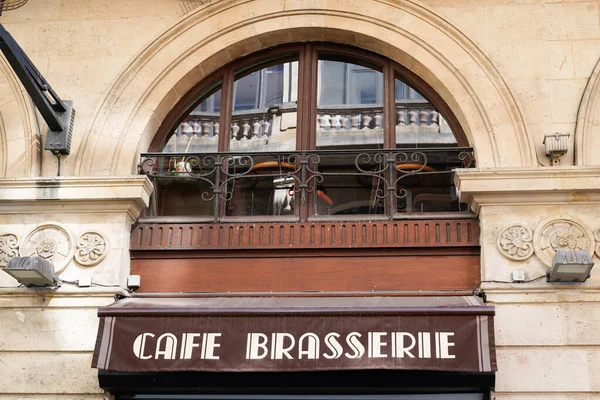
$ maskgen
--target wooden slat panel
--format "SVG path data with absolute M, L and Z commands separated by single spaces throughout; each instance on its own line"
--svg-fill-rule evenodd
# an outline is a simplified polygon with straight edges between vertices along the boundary
M 198 224 L 188 223 L 174 224 L 142 223 L 135 226 L 132 231 L 131 244 L 131 251 L 160 250 L 199 250 L 260 249 L 298 249 L 359 248 L 444 247 L 468 247 L 479 246 L 479 221 L 474 219 L 454 220 L 389 221 L 379 222 L 329 222 L 307 223 L 249 223 L 227 224 Z
M 142 275 L 142 292 L 259 292 L 318 291 L 449 290 L 472 290 L 480 280 L 479 255 L 440 255 L 404 256 L 390 255 L 346 256 L 336 255 L 272 257 L 233 255 L 227 258 L 198 258 L 132 259 L 131 273 Z

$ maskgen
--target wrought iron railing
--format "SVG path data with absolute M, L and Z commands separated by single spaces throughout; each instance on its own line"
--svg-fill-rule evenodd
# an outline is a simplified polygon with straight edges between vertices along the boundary
M 302 220 L 314 215 L 321 214 L 315 205 L 320 201 L 331 209 L 335 209 L 336 189 L 339 194 L 337 202 L 344 202 L 347 195 L 362 190 L 370 203 L 366 213 L 386 216 L 390 219 L 398 218 L 400 213 L 418 212 L 411 194 L 418 190 L 422 199 L 448 202 L 457 200 L 453 183 L 454 168 L 474 167 L 472 148 L 442 148 L 373 150 L 283 152 L 269 153 L 224 153 L 202 154 L 178 153 L 146 153 L 141 155 L 139 172 L 148 176 L 162 186 L 168 187 L 170 182 L 177 182 L 179 188 L 194 184 L 198 195 L 192 201 L 203 201 L 211 204 L 211 214 L 216 222 L 231 214 L 227 208 L 241 188 L 258 187 L 257 182 L 267 182 L 262 188 L 276 193 L 269 197 L 269 202 L 279 202 L 279 212 L 274 207 L 267 215 L 283 215 L 280 210 L 287 207 L 288 215 L 293 215 Z M 356 182 L 341 189 L 339 182 Z M 253 214 L 243 212 L 236 215 L 249 216 Z M 366 208 L 362 212 L 358 209 L 352 214 L 362 214 Z M 181 210 L 181 215 L 185 215 L 185 210 Z

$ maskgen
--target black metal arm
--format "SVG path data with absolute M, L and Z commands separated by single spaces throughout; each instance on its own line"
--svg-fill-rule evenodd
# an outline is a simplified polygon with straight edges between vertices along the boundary
M 32 99 L 35 105 L 47 124 L 52 135 L 48 135 L 45 148 L 56 154 L 69 154 L 71 133 L 74 116 L 74 111 L 70 102 L 61 100 L 60 98 L 14 39 L 0 23 L 0 49 Z

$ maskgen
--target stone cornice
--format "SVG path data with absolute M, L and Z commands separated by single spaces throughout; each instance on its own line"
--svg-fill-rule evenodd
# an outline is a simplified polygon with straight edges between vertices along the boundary
M 455 179 L 456 186 L 460 194 L 461 201 L 470 204 L 473 210 L 478 214 L 482 206 L 491 205 L 535 205 L 578 204 L 600 204 L 600 167 L 542 167 L 538 168 L 468 169 L 457 169 Z
M 153 187 L 148 178 L 144 176 L 119 176 L 115 177 L 65 177 L 43 178 L 10 178 L 0 179 L 0 214 L 15 213 L 32 213 L 51 212 L 70 213 L 127 212 L 131 218 L 135 220 L 143 209 L 148 206 Z

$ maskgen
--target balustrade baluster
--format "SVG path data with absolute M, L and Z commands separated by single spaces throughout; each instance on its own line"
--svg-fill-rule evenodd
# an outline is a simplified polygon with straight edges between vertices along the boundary
M 323 116 L 323 124 L 322 128 L 324 129 L 328 129 L 331 128 L 331 122 L 330 124 L 331 116 L 327 114 L 326 114 L 324 115 Z
M 257 118 L 255 118 L 253 123 L 252 126 L 252 138 L 257 138 L 260 132 L 260 130 L 261 124 Z
M 340 129 L 347 129 L 348 117 L 347 119 L 346 115 L 342 115 L 341 117 L 340 115 Z
M 202 136 L 209 136 L 211 128 L 210 122 L 208 120 L 204 120 L 202 126 L 203 130 L 202 132 Z
M 330 127 L 333 131 L 334 130 L 338 129 L 339 119 L 339 115 L 332 115 L 330 119 Z
M 216 122 L 214 122 L 213 129 L 213 134 L 214 136 L 218 136 L 220 128 L 220 125 L 218 121 Z M 239 131 L 239 126 L 238 129 Z
M 355 114 L 353 115 L 352 115 L 350 119 L 351 121 L 351 129 L 354 130 L 358 130 L 359 128 L 359 119 L 360 121 L 359 115 Z
M 318 114 L 317 117 L 318 130 L 323 129 L 324 122 L 324 118 L 322 114 Z
M 264 136 L 269 136 L 270 127 L 271 123 L 266 119 L 264 119 L 262 129 L 263 127 L 262 134 Z
M 194 120 L 192 124 L 192 127 L 195 134 L 198 135 L 201 133 L 201 126 L 198 122 L 197 120 Z
M 382 126 L 383 117 L 382 113 L 376 113 L 374 118 L 375 122 L 375 127 L 376 129 L 380 129 Z
M 432 112 L 431 110 L 431 126 L 438 127 L 439 127 L 439 114 L 437 111 L 433 110 Z
M 409 110 L 408 114 L 409 116 L 409 126 L 416 126 L 417 121 L 418 113 L 417 111 L 413 109 L 414 110 Z
M 365 111 L 363 114 L 362 122 L 363 126 L 363 129 L 370 129 L 370 123 L 372 119 Z
M 425 126 L 430 124 L 428 122 L 429 111 L 425 109 L 421 109 L 419 113 L 419 125 Z
M 404 109 L 399 109 L 397 112 L 398 122 L 397 126 L 405 126 L 406 124 L 406 110 Z
M 331 127 L 331 129 L 335 129 L 336 130 L 340 128 L 339 122 L 340 118 L 340 116 L 339 115 L 335 115 L 331 117 L 331 123 L 330 121 Z
M 182 126 L 182 133 L 185 135 L 189 135 L 193 134 L 193 127 L 186 121 L 185 121 L 181 124 Z
M 244 124 L 242 126 L 242 140 L 244 139 L 248 139 L 249 137 L 249 133 L 251 126 L 250 128 L 249 122 L 248 120 L 244 120 Z
M 231 139 L 235 140 L 239 140 L 238 135 L 240 128 L 237 121 L 233 121 L 232 123 L 231 130 Z

